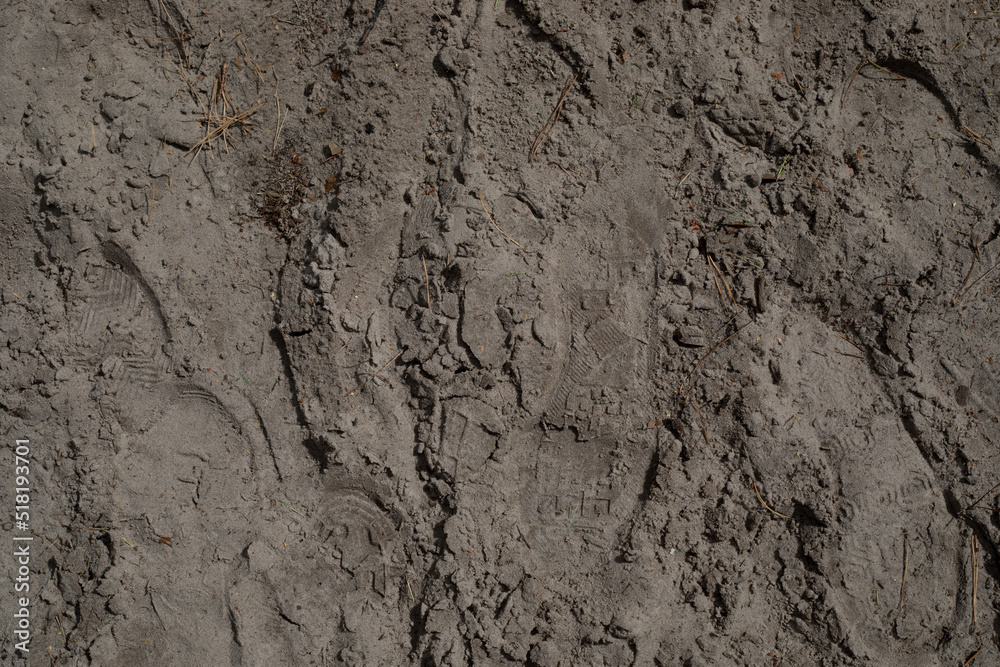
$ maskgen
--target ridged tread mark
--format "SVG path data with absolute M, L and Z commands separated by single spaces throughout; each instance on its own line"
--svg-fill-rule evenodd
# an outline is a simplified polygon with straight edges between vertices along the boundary
M 183 400 L 193 401 L 210 407 L 233 426 L 239 434 L 245 437 L 242 425 L 239 420 L 235 415 L 218 397 L 215 393 L 199 385 L 191 383 L 181 383 L 175 389 L 177 397 Z
M 98 267 L 94 267 L 90 270 L 100 273 L 98 284 L 94 290 L 85 296 L 86 304 L 85 310 L 75 321 L 73 329 L 77 336 L 90 337 L 97 333 L 99 327 L 104 328 L 116 321 L 127 321 L 138 315 L 140 307 L 138 286 L 128 276 L 117 270 Z
M 986 155 L 983 151 L 981 145 L 965 132 L 966 124 L 963 120 L 958 108 L 953 104 L 931 71 L 912 59 L 891 57 L 878 60 L 878 65 L 904 76 L 911 78 L 918 82 L 942 104 L 954 126 L 957 133 L 966 140 L 970 149 L 980 163 L 991 168 L 994 173 L 994 179 L 1000 178 L 1000 166 Z
M 584 333 L 582 337 L 589 345 L 585 350 L 572 350 L 570 360 L 565 369 L 562 380 L 545 410 L 545 414 L 554 416 L 562 412 L 565 408 L 570 392 L 599 367 L 603 359 L 631 338 L 617 326 L 609 316 L 594 322 Z
M 145 280 L 141 272 L 126 251 L 113 241 L 105 241 L 100 246 L 101 252 L 105 260 L 111 264 L 118 266 L 121 271 L 133 279 L 151 305 L 156 315 L 167 343 L 173 339 L 168 323 L 156 294 Z

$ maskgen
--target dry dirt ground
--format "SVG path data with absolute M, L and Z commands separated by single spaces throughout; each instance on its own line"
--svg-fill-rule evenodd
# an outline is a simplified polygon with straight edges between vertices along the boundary
M 995 1 L 456 0 L 452 2 L 103 0 L 50 3 L 14 0 L 0 10 L 0 213 L 3 243 L 0 327 L 4 507 L 13 504 L 15 438 L 31 440 L 31 665 L 928 665 L 1000 665 L 1000 524 L 996 496 L 1000 473 L 998 99 L 1000 4 Z M 17 665 L 13 592 L 4 595 L 0 662 Z M 17 533 L 11 512 L 3 517 L 3 540 Z M 3 565 L 13 588 L 16 561 L 10 552 Z

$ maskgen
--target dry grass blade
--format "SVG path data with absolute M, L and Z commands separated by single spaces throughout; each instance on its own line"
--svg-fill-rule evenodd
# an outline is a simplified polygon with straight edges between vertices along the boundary
M 574 175 L 579 176 L 581 172 L 565 167 L 557 161 L 549 161 L 549 164 L 555 165 L 559 168 L 568 176 L 572 179 Z
M 244 59 L 258 77 L 260 82 L 263 83 L 264 79 L 259 66 L 250 53 L 244 38 L 242 38 L 242 32 L 233 40 L 240 47 Z
M 908 567 L 909 547 L 908 536 L 908 532 L 904 529 L 904 556 L 903 573 L 900 591 L 900 596 L 898 605 L 898 609 L 901 609 L 903 604 L 905 593 Z
M 842 339 L 863 353 L 866 351 L 862 347 L 839 333 L 834 332 L 836 336 L 840 337 Z
M 209 127 L 214 124 L 215 128 L 207 131 L 206 136 L 200 140 L 197 144 L 189 149 L 188 153 L 195 151 L 196 157 L 204 147 L 220 137 L 226 137 L 229 130 L 234 126 L 239 127 L 245 131 L 247 127 L 252 124 L 247 119 L 259 109 L 264 104 L 261 102 L 251 109 L 247 111 L 230 116 L 219 117 L 210 115 L 206 115 L 202 120 Z
M 973 290 L 976 286 L 980 282 L 984 279 L 999 267 L 1000 267 L 1000 262 L 998 262 L 972 283 L 967 289 L 956 296 L 954 303 L 957 303 L 957 301 Z
M 971 537 L 972 557 L 973 572 L 972 579 L 972 626 L 975 627 L 977 620 L 977 598 L 978 580 L 979 558 L 979 549 L 977 537 L 974 533 Z
M 779 517 L 783 518 L 790 521 L 792 517 L 780 513 L 768 506 L 762 497 L 755 482 L 752 482 L 751 486 L 755 492 L 756 495 L 763 507 L 773 514 Z
M 491 210 L 486 203 L 480 190 L 477 187 L 477 193 L 481 202 L 483 209 L 491 223 L 503 236 L 523 250 L 523 246 L 507 234 L 494 220 Z
M 867 63 L 893 76 L 902 80 L 908 80 L 907 77 L 903 76 L 892 71 L 876 63 L 870 59 L 868 59 Z
M 695 400 L 694 404 L 697 411 L 699 415 L 703 436 L 707 446 L 711 447 L 706 425 L 706 424 L 699 406 Z
M 148 226 L 150 222 L 153 209 L 155 202 L 156 186 L 155 181 L 152 185 L 152 194 L 150 200 L 149 209 L 147 217 L 146 225 Z
M 1000 487 L 1000 481 L 996 484 L 974 501 L 962 511 L 967 511 L 967 510 L 978 506 L 979 503 L 991 493 Z
M 735 311 L 738 315 L 740 311 L 731 288 L 715 262 L 711 256 L 707 256 L 708 261 L 722 283 L 725 286 L 733 305 Z M 718 288 L 718 281 L 717 286 Z
M 563 105 L 577 78 L 575 74 L 567 83 L 563 90 L 558 102 L 543 126 L 532 145 L 529 155 L 529 160 L 534 158 L 538 150 L 550 134 L 560 116 Z
M 173 38 L 177 43 L 182 59 L 186 66 L 191 67 L 190 58 L 184 46 L 185 35 L 183 35 L 171 16 L 170 12 L 163 0 L 160 0 L 160 4 L 169 23 L 175 34 Z
M 976 264 L 976 259 L 974 257 L 969 269 L 962 283 L 959 288 L 958 292 L 953 300 L 953 306 L 961 296 L 964 292 L 965 287 L 968 281 L 971 276 Z
M 740 327 L 734 332 L 728 336 L 715 346 L 696 363 L 695 367 L 691 370 L 678 390 L 678 394 L 683 393 L 684 386 L 697 370 L 700 365 L 713 353 L 732 338 L 738 334 L 752 322 L 752 319 Z
M 972 130 L 966 125 L 962 125 L 963 131 L 971 138 L 975 141 L 984 145 L 988 147 L 992 148 L 991 143 L 986 139 Z
M 430 308 L 431 306 L 431 301 L 429 283 L 429 277 L 427 269 L 426 261 L 423 255 L 421 255 L 425 277 L 426 298 L 427 302 L 427 307 Z
M 405 350 L 405 349 L 397 353 L 394 357 L 375 373 L 373 377 L 376 377 L 383 371 L 387 368 L 401 356 Z
M 857 67 L 847 85 L 842 95 L 840 106 L 841 109 L 843 109 L 847 94 L 853 84 L 854 81 L 860 72 L 867 63 L 867 60 L 863 60 L 859 66 Z
M 168 56 L 164 53 L 164 57 L 168 59 L 181 75 L 185 81 L 194 99 L 202 110 L 203 114 L 207 115 L 208 111 L 202 102 L 200 96 L 194 88 L 187 76 L 182 67 L 176 63 Z

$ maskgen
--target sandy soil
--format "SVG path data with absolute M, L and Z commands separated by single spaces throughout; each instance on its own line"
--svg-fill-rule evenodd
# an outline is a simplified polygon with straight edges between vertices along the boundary
M 525 0 L 384 3 L 372 0 L 22 2 L 0 10 L 0 217 L 3 227 L 0 345 L 4 446 L 32 441 L 32 665 L 925 665 L 998 664 L 1000 404 L 997 75 L 1000 3 L 865 0 L 826 2 Z M 16 665 L 12 592 L 4 596 L 2 662 Z M 14 462 L 0 470 L 5 504 L 13 506 Z M 5 541 L 17 533 L 12 514 L 2 521 Z

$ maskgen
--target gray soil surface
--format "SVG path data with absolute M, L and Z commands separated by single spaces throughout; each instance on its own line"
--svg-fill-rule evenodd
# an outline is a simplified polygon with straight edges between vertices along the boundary
M 159 0 L 44 3 L 25 0 L 0 10 L 0 217 L 3 239 L 0 327 L 0 427 L 10 459 L 0 472 L 5 508 L 13 505 L 15 438 L 32 441 L 32 653 L 15 652 L 12 592 L 3 596 L 1 663 L 117 667 L 180 665 L 933 665 L 1000 665 L 1000 512 L 1000 399 L 998 178 L 1000 2 L 877 0 L 807 2 L 458 0 L 444 2 Z M 18 534 L 5 509 L 2 539 Z

